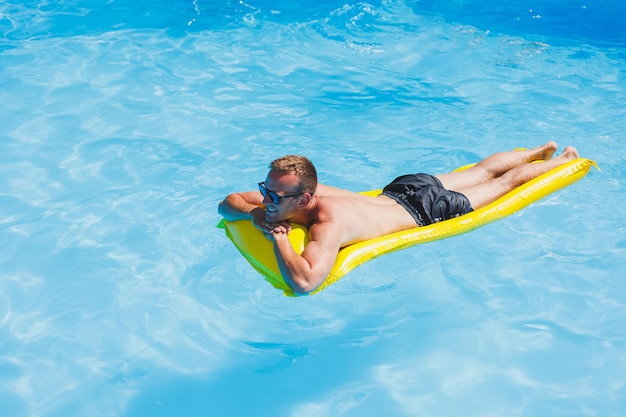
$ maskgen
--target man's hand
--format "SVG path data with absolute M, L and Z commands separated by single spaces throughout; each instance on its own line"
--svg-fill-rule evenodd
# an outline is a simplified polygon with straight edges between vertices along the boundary
M 289 234 L 292 229 L 291 225 L 287 221 L 282 221 L 278 223 L 274 223 L 266 222 L 263 231 L 267 239 L 276 241 L 281 240 L 287 240 Z
M 270 240 L 278 241 L 281 240 L 288 240 L 288 236 L 291 230 L 291 225 L 287 222 L 281 222 L 279 223 L 267 223 L 266 230 L 264 232 L 266 237 Z
M 253 223 L 255 227 L 262 231 L 266 237 L 270 240 L 274 240 L 276 238 L 272 234 L 284 234 L 286 238 L 292 228 L 291 225 L 288 221 L 274 222 L 270 222 L 265 219 L 265 211 L 262 207 L 257 207 L 249 212 Z
M 267 230 L 268 223 L 265 219 L 265 210 L 261 207 L 257 207 L 249 212 L 251 219 L 255 227 L 264 232 Z

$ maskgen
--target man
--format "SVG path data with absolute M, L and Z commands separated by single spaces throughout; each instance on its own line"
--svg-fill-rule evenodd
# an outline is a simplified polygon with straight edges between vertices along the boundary
M 340 248 L 361 241 L 459 216 L 486 205 L 519 186 L 558 166 L 579 156 L 575 148 L 567 147 L 559 157 L 552 158 L 558 145 L 551 141 L 537 148 L 497 153 L 483 160 L 467 170 L 433 176 L 425 174 L 406 175 L 399 177 L 383 189 L 383 193 L 375 198 L 317 183 L 316 169 L 306 157 L 293 155 L 285 156 L 272 162 L 266 180 L 258 184 L 260 192 L 254 191 L 230 194 L 219 205 L 219 213 L 228 221 L 248 219 L 272 241 L 281 273 L 286 282 L 296 293 L 305 294 L 317 288 L 330 272 Z M 291 221 L 308 227 L 310 240 L 300 256 L 294 251 L 288 239 Z M 532 164 L 536 160 L 546 160 L 542 163 Z

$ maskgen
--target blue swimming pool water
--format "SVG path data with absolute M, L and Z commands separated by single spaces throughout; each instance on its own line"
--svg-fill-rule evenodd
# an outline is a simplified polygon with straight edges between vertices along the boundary
M 4 1 L 0 9 L 0 416 L 459 416 L 618 416 L 626 414 L 626 323 L 625 152 L 626 68 L 622 1 L 573 2 L 405 1 L 347 2 L 193 1 L 153 2 L 141 1 Z M 265 176 L 268 160 L 293 151 L 311 156 L 325 182 L 355 190 L 379 187 L 401 172 L 443 172 L 503 149 L 540 144 L 550 139 L 576 146 L 583 155 L 597 160 L 602 170 L 514 215 L 470 233 L 376 258 L 317 296 L 292 299 L 273 289 L 243 260 L 217 228 L 216 204 L 227 192 L 252 188 Z

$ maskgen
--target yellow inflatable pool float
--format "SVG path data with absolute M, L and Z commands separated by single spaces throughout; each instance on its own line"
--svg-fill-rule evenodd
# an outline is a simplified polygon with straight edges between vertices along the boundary
M 486 206 L 459 217 L 421 227 L 405 230 L 347 246 L 341 249 L 330 273 L 322 285 L 313 292 L 319 291 L 333 283 L 361 264 L 381 254 L 415 245 L 464 233 L 491 222 L 507 216 L 560 189 L 568 186 L 585 176 L 592 166 L 598 167 L 594 161 L 584 158 L 579 158 L 568 162 L 526 183 Z M 251 265 L 275 287 L 283 290 L 286 295 L 295 295 L 282 278 L 275 256 L 272 243 L 248 220 L 230 222 L 223 220 L 217 225 L 225 230 L 226 234 Z M 296 252 L 301 254 L 308 241 L 308 232 L 305 227 L 293 224 L 289 238 Z M 381 190 L 371 190 L 362 194 L 374 196 L 380 194 Z M 457 169 L 462 170 L 472 166 L 468 165 Z

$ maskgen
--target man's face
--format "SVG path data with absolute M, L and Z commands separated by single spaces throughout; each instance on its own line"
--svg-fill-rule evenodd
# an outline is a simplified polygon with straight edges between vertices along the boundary
M 277 222 L 289 219 L 297 209 L 300 202 L 302 194 L 299 190 L 299 180 L 296 175 L 289 173 L 281 173 L 270 170 L 265 181 L 259 184 L 260 191 L 264 196 L 263 203 L 266 208 L 266 220 L 270 222 Z

